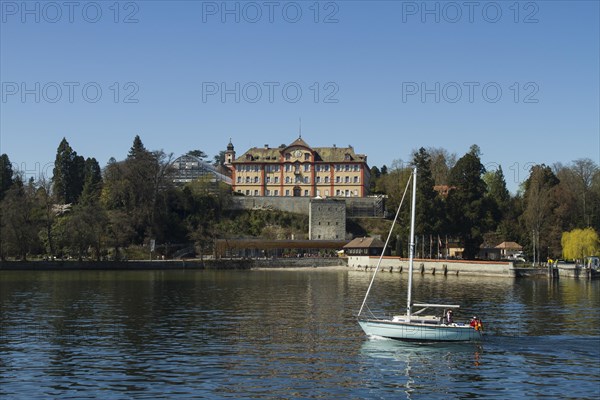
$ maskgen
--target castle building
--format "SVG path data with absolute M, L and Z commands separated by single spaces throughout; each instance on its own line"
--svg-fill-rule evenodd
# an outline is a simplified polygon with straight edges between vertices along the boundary
M 253 147 L 236 159 L 233 143 L 230 142 L 227 148 L 225 163 L 232 171 L 232 191 L 248 196 L 301 197 L 365 197 L 368 193 L 370 174 L 366 155 L 355 153 L 353 147 L 311 147 L 300 137 L 289 145 L 272 148 L 267 145 L 261 148 Z

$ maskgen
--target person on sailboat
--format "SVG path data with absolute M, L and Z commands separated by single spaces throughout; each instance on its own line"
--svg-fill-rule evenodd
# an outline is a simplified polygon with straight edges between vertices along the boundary
M 452 310 L 448 310 L 446 316 L 446 321 L 448 325 L 453 323 L 453 312 Z
M 477 331 L 482 330 L 483 327 L 481 321 L 477 316 L 473 316 L 470 322 L 470 326 L 477 330 Z

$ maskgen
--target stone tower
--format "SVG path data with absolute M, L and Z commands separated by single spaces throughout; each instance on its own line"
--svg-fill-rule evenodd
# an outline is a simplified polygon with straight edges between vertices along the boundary
M 236 154 L 234 149 L 234 145 L 232 144 L 231 137 L 230 140 L 227 146 L 227 149 L 225 153 L 225 163 L 223 163 L 227 166 L 230 166 L 235 159 Z
M 344 200 L 336 199 L 327 199 L 315 198 L 310 200 L 309 209 L 309 240 L 344 240 L 346 233 L 346 204 Z

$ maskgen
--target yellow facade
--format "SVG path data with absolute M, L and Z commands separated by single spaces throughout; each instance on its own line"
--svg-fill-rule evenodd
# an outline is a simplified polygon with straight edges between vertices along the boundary
M 236 159 L 233 150 L 233 146 L 228 147 L 229 158 L 232 171 L 232 187 L 234 191 L 247 196 L 306 197 L 365 197 L 368 193 L 370 174 L 365 155 L 355 153 L 352 147 L 338 148 L 339 147 L 312 148 L 300 138 L 289 145 L 276 148 L 265 147 L 250 149 Z

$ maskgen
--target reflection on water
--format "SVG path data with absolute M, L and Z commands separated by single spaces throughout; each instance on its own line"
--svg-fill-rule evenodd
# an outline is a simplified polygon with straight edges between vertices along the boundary
M 425 276 L 415 276 L 414 297 L 419 301 L 460 303 L 463 307 L 459 318 L 467 319 L 474 311 L 486 321 L 486 335 L 483 344 L 414 344 L 365 338 L 355 318 L 371 274 L 355 271 L 307 270 L 297 271 L 172 271 L 0 272 L 0 396 L 8 398 L 60 397 L 141 398 L 173 397 L 290 398 L 452 398 L 545 396 L 550 384 L 554 397 L 597 398 L 600 394 L 600 349 L 599 282 L 565 280 L 554 282 L 545 280 Z M 387 273 L 378 278 L 369 304 L 372 309 L 385 313 L 396 313 L 404 307 L 406 275 Z

